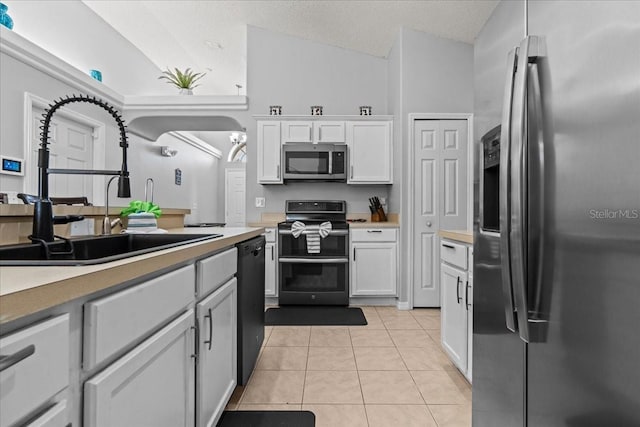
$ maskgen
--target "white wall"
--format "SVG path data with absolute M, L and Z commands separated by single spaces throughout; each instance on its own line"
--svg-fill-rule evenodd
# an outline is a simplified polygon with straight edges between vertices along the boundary
M 407 175 L 408 167 L 407 151 L 410 140 L 408 114 L 413 113 L 471 113 L 473 109 L 473 45 L 442 38 L 404 28 L 389 53 L 389 108 L 396 117 L 396 125 L 401 129 L 396 134 L 395 146 L 397 155 L 394 159 L 394 182 L 408 182 L 414 178 Z M 409 294 L 412 290 L 408 281 L 408 271 L 413 265 L 408 256 L 409 247 L 412 243 L 412 236 L 408 236 L 408 227 L 404 225 L 401 229 L 401 285 L 399 291 L 399 302 L 407 302 Z M 390 209 L 401 212 L 401 223 L 406 224 L 410 198 L 407 185 L 393 185 L 390 192 Z M 392 87 L 396 88 L 392 94 Z
M 282 105 L 283 115 L 309 115 L 311 105 L 323 105 L 324 115 L 357 115 L 359 105 L 371 105 L 374 114 L 387 114 L 387 67 L 385 59 L 301 39 L 249 26 L 247 33 L 248 76 L 247 91 L 250 101 L 250 114 L 268 114 L 269 105 Z M 248 120 L 247 207 L 247 221 L 257 220 L 262 212 L 283 212 L 286 199 L 347 199 L 349 212 L 368 212 L 367 199 L 372 196 L 388 197 L 388 186 L 358 186 L 336 183 L 295 183 L 284 185 L 257 185 L 256 166 L 256 120 Z M 260 210 L 253 208 L 255 202 L 254 197 L 266 197 L 266 207 Z
M 172 94 L 176 91 L 157 77 L 162 73 L 143 53 L 125 39 L 81 1 L 64 1 L 50 0 L 46 1 L 2 0 L 9 8 L 9 13 L 15 22 L 13 31 L 58 57 L 71 65 L 88 74 L 91 69 L 101 70 L 103 77 L 103 83 L 120 93 L 125 95 L 160 94 Z

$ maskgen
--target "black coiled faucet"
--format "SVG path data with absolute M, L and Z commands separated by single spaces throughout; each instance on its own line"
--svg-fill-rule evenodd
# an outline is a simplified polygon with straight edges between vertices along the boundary
M 130 188 L 129 173 L 127 169 L 127 149 L 128 145 L 125 125 L 121 115 L 115 108 L 99 98 L 75 94 L 61 98 L 52 104 L 46 109 L 41 120 L 40 133 L 41 141 L 38 153 L 39 180 L 38 187 L 38 195 L 39 199 L 34 206 L 33 231 L 30 237 L 33 242 L 53 242 L 54 238 L 53 223 L 59 224 L 82 219 L 82 217 L 53 217 L 52 201 L 49 198 L 49 174 L 66 174 L 118 176 L 118 197 L 130 197 Z M 76 102 L 83 102 L 93 104 L 101 107 L 109 113 L 115 120 L 118 126 L 120 135 L 120 146 L 122 150 L 122 161 L 121 170 L 53 169 L 49 167 L 50 152 L 48 147 L 49 143 L 49 130 L 52 117 L 61 106 Z

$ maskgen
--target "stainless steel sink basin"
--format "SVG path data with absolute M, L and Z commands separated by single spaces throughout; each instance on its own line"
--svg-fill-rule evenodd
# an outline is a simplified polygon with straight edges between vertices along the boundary
M 47 244 L 47 248 L 40 244 L 30 243 L 0 246 L 0 266 L 90 265 L 103 263 L 187 244 L 221 237 L 221 234 L 121 234 L 71 239 L 67 241 L 60 240 Z

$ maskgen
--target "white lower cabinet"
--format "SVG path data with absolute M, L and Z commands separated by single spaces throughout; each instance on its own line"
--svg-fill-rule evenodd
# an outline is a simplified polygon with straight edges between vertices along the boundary
M 442 323 L 441 334 L 443 347 L 456 366 L 464 372 L 466 371 L 467 355 L 467 313 L 464 298 L 464 289 L 467 278 L 466 272 L 442 263 L 441 270 L 441 289 L 442 307 L 441 311 Z
M 351 233 L 351 245 L 352 249 L 351 266 L 351 277 L 350 296 L 395 296 L 397 292 L 397 265 L 398 261 L 396 229 L 354 229 Z
M 471 383 L 472 377 L 473 330 L 473 259 L 472 248 L 466 245 L 443 240 L 441 244 L 441 271 L 440 276 L 441 298 L 441 336 L 443 348 L 452 361 Z
M 64 314 L 19 330 L 0 339 L 0 375 L 0 426 L 10 426 L 34 416 L 34 412 L 52 400 L 55 395 L 65 389 L 69 384 L 69 369 L 70 329 L 69 314 Z
M 197 403 L 196 407 L 197 417 L 197 427 L 210 427 L 216 425 L 237 383 L 237 279 L 233 278 L 197 304 L 196 310 L 199 334 L 197 372 Z
M 194 423 L 194 347 L 194 311 L 190 309 L 95 376 L 84 383 L 84 427 L 99 426 L 119 427 L 123 426 L 152 427 L 192 427 Z

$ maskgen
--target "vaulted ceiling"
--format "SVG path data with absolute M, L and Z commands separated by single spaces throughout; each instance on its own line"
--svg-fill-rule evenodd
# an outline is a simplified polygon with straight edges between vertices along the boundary
M 249 0 L 231 1 L 204 0 L 194 1 L 176 1 L 166 0 L 144 1 L 83 0 L 87 5 L 139 49 L 160 68 L 173 67 L 190 68 L 209 73 L 198 92 L 204 94 L 245 94 L 246 80 L 246 26 L 251 25 L 318 42 L 385 58 L 402 27 L 404 27 L 471 44 L 499 1 L 496 0 L 372 0 L 368 1 L 350 0 L 306 0 L 284 1 L 275 0 L 253 1 Z

